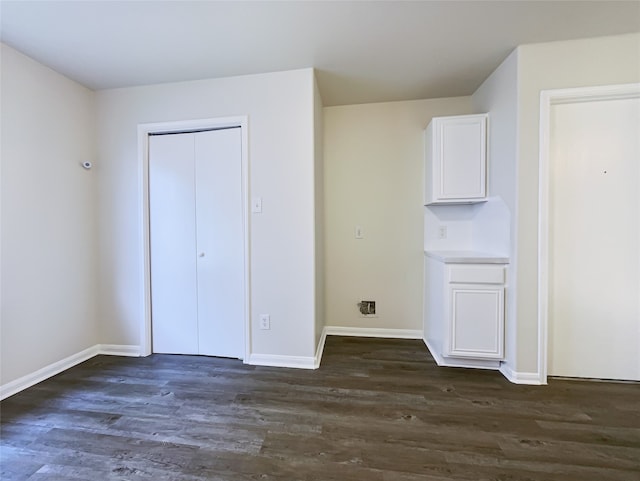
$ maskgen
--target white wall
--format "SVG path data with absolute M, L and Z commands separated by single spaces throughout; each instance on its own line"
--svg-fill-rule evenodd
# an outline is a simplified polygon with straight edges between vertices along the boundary
M 86 349 L 98 343 L 96 316 L 97 244 L 95 206 L 96 170 L 83 170 L 81 162 L 95 158 L 94 93 L 3 44 L 1 48 L 1 97 L 2 109 L 1 154 L 2 175 L 1 186 L 1 276 L 1 383 L 5 384 Z
M 540 91 L 550 89 L 630 83 L 640 81 L 640 34 L 626 35 L 520 46 L 518 54 L 518 149 L 517 174 L 518 219 L 517 234 L 517 350 L 516 369 L 521 372 L 537 372 L 538 366 L 538 195 Z
M 262 196 L 263 213 L 250 215 L 252 353 L 294 356 L 313 356 L 315 351 L 314 335 L 315 303 L 314 164 L 313 69 L 296 71 L 109 90 L 98 92 L 99 165 L 100 263 L 100 309 L 102 325 L 101 336 L 103 342 L 115 344 L 138 344 L 143 306 L 141 213 L 138 208 L 141 196 L 141 182 L 138 161 L 137 124 L 142 123 L 247 115 L 249 119 L 250 196 Z M 258 330 L 258 316 L 263 313 L 271 314 L 271 330 Z
M 507 359 L 515 371 L 537 371 L 537 264 L 539 96 L 542 89 L 640 82 L 640 34 L 520 46 L 470 98 L 440 99 L 324 108 L 325 189 L 320 189 L 318 139 L 318 96 L 312 69 L 260 75 L 110 90 L 97 93 L 98 149 L 94 144 L 94 93 L 2 45 L 2 257 L 1 308 L 2 384 L 98 343 L 138 344 L 142 312 L 140 185 L 136 129 L 138 123 L 248 115 L 251 196 L 263 196 L 264 213 L 251 216 L 251 303 L 254 353 L 313 356 L 322 316 L 320 255 L 321 211 L 317 201 L 321 191 L 325 194 L 326 290 L 326 324 L 340 326 L 419 329 L 421 317 L 423 238 L 422 175 L 422 131 L 432 116 L 487 111 L 491 113 L 489 191 L 493 203 L 474 217 L 510 214 L 509 239 L 476 225 L 472 235 L 487 246 L 508 244 L 512 260 L 509 282 L 518 288 L 508 293 Z M 362 298 L 378 300 L 378 319 L 360 319 L 355 303 Z M 271 313 L 272 330 L 255 329 L 259 313 Z M 92 172 L 82 170 L 78 163 L 97 154 L 101 152 Z M 354 226 L 363 226 L 364 239 L 354 240 Z M 96 304 L 101 315 L 96 331 Z
M 424 250 L 478 250 L 474 244 L 473 234 L 474 219 L 481 204 L 473 205 L 431 205 L 425 207 L 424 224 Z M 439 230 L 442 226 L 447 230 L 446 238 L 442 239 L 439 236 Z
M 403 329 L 418 330 L 422 328 L 423 262 L 423 131 L 433 116 L 471 113 L 470 97 L 328 107 L 324 109 L 325 142 L 326 294 L 326 323 L 331 326 Z M 360 300 L 376 300 L 378 318 L 361 318 L 356 304 Z M 354 231 L 356 225 L 362 226 L 363 239 L 355 239 Z
M 516 49 L 503 62 L 483 83 L 472 96 L 475 112 L 489 112 L 488 147 L 488 186 L 489 200 L 478 213 L 474 220 L 474 239 L 478 250 L 500 253 L 510 256 L 510 263 L 507 268 L 505 335 L 505 362 L 514 369 L 518 346 L 516 342 L 517 337 L 516 296 L 517 250 L 516 240 L 517 214 L 517 194 L 516 187 L 518 132 L 518 53 Z
M 316 347 L 320 341 L 325 324 L 325 245 L 324 238 L 325 234 L 324 207 L 324 154 L 323 149 L 324 135 L 322 98 L 314 74 L 314 105 L 313 109 L 314 119 L 314 168 L 315 234 L 315 307 L 316 311 L 315 326 L 315 341 Z

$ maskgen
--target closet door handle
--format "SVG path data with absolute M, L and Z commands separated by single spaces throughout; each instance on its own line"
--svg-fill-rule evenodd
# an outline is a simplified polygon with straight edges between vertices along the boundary
M 199 253 L 199 257 L 205 257 L 205 253 L 204 252 L 200 252 L 202 253 Z

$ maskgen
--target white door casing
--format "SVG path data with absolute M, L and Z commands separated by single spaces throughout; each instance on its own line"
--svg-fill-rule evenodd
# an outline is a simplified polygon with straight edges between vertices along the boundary
M 144 124 L 138 125 L 139 173 L 142 194 L 139 200 L 140 232 L 141 241 L 140 246 L 143 261 L 140 267 L 140 275 L 142 280 L 143 302 L 140 319 L 140 353 L 144 356 L 151 354 L 152 337 L 151 332 L 151 281 L 150 236 L 149 222 L 150 218 L 149 199 L 149 136 L 156 133 L 169 133 L 190 132 L 239 127 L 241 147 L 240 160 L 240 219 L 242 238 L 238 247 L 242 254 L 244 270 L 241 277 L 242 305 L 242 319 L 241 326 L 243 343 L 241 347 L 242 357 L 245 361 L 249 359 L 251 351 L 250 308 L 250 267 L 248 197 L 249 189 L 248 134 L 248 117 L 232 117 Z

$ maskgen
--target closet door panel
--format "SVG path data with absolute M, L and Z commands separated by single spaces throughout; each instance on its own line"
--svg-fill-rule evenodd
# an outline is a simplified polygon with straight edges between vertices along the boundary
M 241 129 L 236 128 L 195 133 L 196 228 L 198 261 L 197 280 L 200 354 L 239 358 L 244 357 L 244 258 L 243 241 L 244 237 L 241 172 Z
M 149 186 L 152 328 L 153 352 L 166 353 L 198 354 L 196 266 L 195 248 L 196 244 L 196 225 L 194 209 L 195 196 L 194 175 L 194 135 L 159 135 L 149 137 Z

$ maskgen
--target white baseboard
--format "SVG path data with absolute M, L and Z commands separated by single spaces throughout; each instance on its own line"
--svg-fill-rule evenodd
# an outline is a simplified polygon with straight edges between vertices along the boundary
M 62 372 L 72 367 L 93 357 L 98 354 L 98 346 L 96 345 L 79 352 L 42 368 L 32 373 L 28 374 L 10 382 L 0 386 L 0 399 L 4 399 Z
M 314 357 L 280 355 L 264 354 L 250 354 L 247 364 L 259 366 L 282 367 L 304 369 L 316 369 L 315 361 Z
M 507 379 L 511 382 L 516 384 L 533 385 L 543 385 L 548 383 L 542 381 L 540 374 L 536 372 L 520 372 L 514 371 L 507 363 L 502 363 L 499 370 L 503 375 Z
M 137 345 L 122 345 L 102 344 L 97 345 L 98 349 L 98 354 L 118 356 L 136 357 L 140 357 L 140 347 Z
M 246 364 L 252 365 L 276 367 L 281 367 L 305 369 L 318 369 L 320 365 L 326 340 L 327 331 L 326 326 L 322 332 L 320 339 L 317 346 L 314 358 L 302 356 L 275 355 L 267 354 L 251 354 Z
M 423 341 L 438 366 L 443 366 L 443 360 L 437 349 L 425 338 L 423 336 Z
M 426 339 L 423 339 L 433 358 L 439 366 L 456 367 L 479 368 L 498 370 L 506 379 L 515 384 L 536 385 L 542 385 L 547 383 L 541 381 L 539 374 L 535 372 L 516 372 L 511 369 L 510 366 L 503 361 L 491 361 L 499 364 L 496 366 L 487 366 L 475 365 L 463 360 L 459 361 L 454 359 L 452 364 L 452 358 L 445 358 L 439 354 L 438 350 Z
M 269 354 L 251 354 L 246 364 L 255 365 L 277 367 L 283 367 L 309 369 L 316 369 L 320 367 L 327 336 L 331 335 L 342 336 L 367 337 L 389 338 L 422 339 L 422 331 L 416 330 L 391 329 L 377 328 L 356 328 L 337 326 L 325 326 L 322 332 L 321 337 L 318 343 L 314 357 L 273 355 Z
M 427 340 L 423 339 L 424 342 L 438 366 L 447 367 L 454 367 L 480 369 L 498 370 L 500 366 L 500 361 L 488 359 L 470 359 L 446 357 L 442 356 L 436 348 Z
M 108 345 L 98 344 L 44 367 L 32 373 L 28 374 L 10 382 L 0 386 L 0 400 L 4 399 L 62 372 L 99 354 L 125 356 L 139 356 L 139 346 L 129 345 Z
M 354 327 L 332 326 L 326 326 L 324 332 L 328 335 L 344 336 L 365 337 L 388 338 L 417 339 L 422 339 L 423 335 L 421 330 L 398 329 L 378 328 L 362 328 Z
M 328 328 L 324 327 L 316 350 L 314 361 L 314 368 L 316 369 L 320 367 L 322 357 L 326 341 L 327 333 L 327 329 Z

